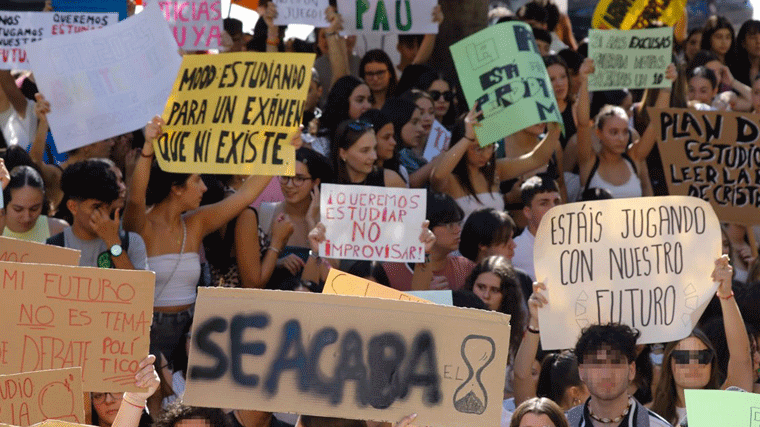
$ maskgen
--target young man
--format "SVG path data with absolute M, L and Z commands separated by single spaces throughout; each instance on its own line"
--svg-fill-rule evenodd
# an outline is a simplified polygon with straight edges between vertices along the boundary
M 112 204 L 119 196 L 119 188 L 116 177 L 105 162 L 88 160 L 72 164 L 64 171 L 61 180 L 64 197 L 65 207 L 71 214 L 71 226 L 66 228 L 63 232 L 49 238 L 46 243 L 81 250 L 80 266 L 126 269 L 147 269 L 147 258 L 145 245 L 139 234 L 120 231 L 118 214 L 112 219 Z
M 575 352 L 578 359 L 580 377 L 586 385 L 591 396 L 586 402 L 571 409 L 566 413 L 570 427 L 671 427 L 669 423 L 658 415 L 648 409 L 627 393 L 628 387 L 635 377 L 636 341 L 639 336 L 639 332 L 625 325 L 611 323 L 606 325 L 593 325 L 584 329 L 576 345 Z
M 533 251 L 536 233 L 543 216 L 549 209 L 562 203 L 559 191 L 555 182 L 548 178 L 537 175 L 526 180 L 521 187 L 521 198 L 524 206 L 523 213 L 528 222 L 526 229 L 513 240 L 516 245 L 514 257 L 512 261 L 513 266 L 526 272 L 534 281 L 536 280 L 533 259 Z

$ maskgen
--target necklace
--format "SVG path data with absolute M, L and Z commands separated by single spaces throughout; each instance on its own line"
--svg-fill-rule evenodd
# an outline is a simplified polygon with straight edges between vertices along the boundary
M 591 409 L 590 405 L 587 406 L 590 417 L 595 420 L 602 423 L 618 423 L 623 420 L 623 418 L 629 413 L 631 406 L 630 400 L 629 403 L 624 412 L 619 416 L 612 419 L 608 418 L 600 417 L 593 413 L 592 409 Z

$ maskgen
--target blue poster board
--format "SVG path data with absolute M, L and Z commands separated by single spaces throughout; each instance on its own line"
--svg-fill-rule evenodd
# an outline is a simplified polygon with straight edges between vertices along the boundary
M 127 18 L 127 0 L 52 0 L 52 4 L 54 11 L 69 12 L 118 12 L 120 21 Z

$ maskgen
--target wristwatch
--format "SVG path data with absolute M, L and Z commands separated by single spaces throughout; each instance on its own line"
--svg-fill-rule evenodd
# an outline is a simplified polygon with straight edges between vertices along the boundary
M 109 251 L 112 257 L 116 257 L 120 256 L 123 252 L 121 245 L 118 244 L 112 245 L 109 250 Z

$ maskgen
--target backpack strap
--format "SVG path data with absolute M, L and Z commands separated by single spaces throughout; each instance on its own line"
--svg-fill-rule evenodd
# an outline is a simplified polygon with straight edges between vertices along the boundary
M 588 190 L 590 187 L 590 182 L 595 173 L 597 172 L 600 162 L 599 155 L 595 156 L 595 161 L 590 173 L 588 176 L 587 181 L 584 187 L 584 192 Z

